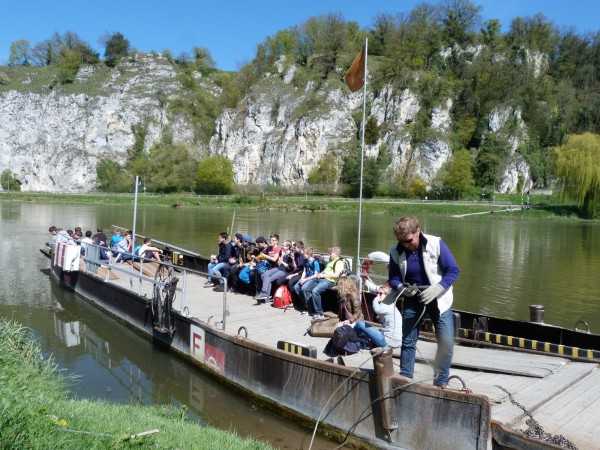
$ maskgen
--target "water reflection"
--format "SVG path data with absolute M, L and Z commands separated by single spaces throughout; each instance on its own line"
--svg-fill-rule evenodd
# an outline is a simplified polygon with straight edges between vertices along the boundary
M 55 336 L 62 344 L 53 346 L 53 353 L 57 362 L 70 373 L 78 376 L 72 385 L 78 397 L 105 399 L 113 402 L 143 404 L 171 404 L 178 408 L 187 404 L 190 417 L 202 424 L 209 424 L 225 429 L 233 429 L 241 435 L 252 436 L 269 441 L 275 445 L 294 448 L 305 447 L 310 438 L 308 430 L 300 428 L 259 407 L 250 400 L 238 396 L 222 385 L 203 374 L 200 370 L 153 346 L 149 341 L 109 318 L 76 295 L 58 288 L 53 282 L 51 290 L 51 305 L 49 310 L 53 312 Z M 318 448 L 330 448 L 333 443 L 319 438 Z

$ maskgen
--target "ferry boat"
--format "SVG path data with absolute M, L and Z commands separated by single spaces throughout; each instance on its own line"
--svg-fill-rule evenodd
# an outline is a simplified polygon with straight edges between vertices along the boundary
M 40 251 L 51 260 L 51 277 L 63 287 L 71 290 L 115 319 L 235 388 L 343 443 L 364 447 L 423 449 L 554 448 L 558 444 L 594 449 L 600 414 L 600 374 L 600 335 L 536 323 L 489 317 L 461 311 L 455 311 L 456 341 L 450 381 L 445 389 L 432 386 L 433 371 L 426 361 L 432 361 L 436 346 L 425 322 L 413 381 L 399 376 L 399 350 L 374 353 L 364 350 L 353 355 L 332 357 L 324 352 L 328 339 L 308 335 L 310 319 L 296 311 L 272 308 L 266 304 L 259 305 L 251 297 L 203 289 L 210 258 L 152 239 L 163 248 L 168 260 L 161 262 L 139 259 L 132 264 L 96 259 L 94 251 L 82 256 L 78 245 L 58 244 Z M 362 297 L 366 306 L 373 300 L 369 288 L 370 274 L 363 274 L 366 287 Z M 326 292 L 324 306 L 336 304 L 335 292 Z

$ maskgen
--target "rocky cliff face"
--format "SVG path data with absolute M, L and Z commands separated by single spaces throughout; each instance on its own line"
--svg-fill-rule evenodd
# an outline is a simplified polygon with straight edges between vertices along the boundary
M 167 126 L 175 141 L 192 142 L 193 131 L 184 120 L 167 114 L 168 105 L 158 100 L 157 91 L 168 98 L 180 88 L 170 63 L 159 56 L 141 55 L 136 60 L 125 62 L 115 69 L 89 94 L 70 94 L 63 91 L 46 89 L 42 92 L 0 91 L 0 171 L 8 167 L 26 191 L 88 191 L 95 187 L 97 162 L 104 157 L 125 163 L 127 151 L 134 143 L 133 125 L 144 123 L 149 125 L 145 143 L 147 149 L 160 138 Z M 256 86 L 238 108 L 224 110 L 217 120 L 215 133 L 210 141 L 209 152 L 226 156 L 234 162 L 235 183 L 242 184 L 297 186 L 306 183 L 310 171 L 328 151 L 338 154 L 340 164 L 343 153 L 356 144 L 358 126 L 354 117 L 362 107 L 362 92 L 352 94 L 345 88 L 326 86 L 317 90 L 310 81 L 305 87 L 294 87 L 296 67 L 281 60 L 277 66 L 279 73 L 272 74 Z M 382 130 L 379 140 L 366 148 L 367 156 L 376 156 L 385 144 L 392 153 L 391 170 L 410 169 L 410 174 L 431 183 L 440 169 L 452 156 L 450 141 L 452 99 L 447 99 L 431 111 L 429 138 L 413 149 L 408 128 L 421 108 L 418 97 L 410 90 L 396 91 L 389 85 L 375 94 L 369 93 L 370 113 Z M 528 165 L 515 150 L 527 135 L 519 111 L 499 105 L 489 117 L 489 132 L 502 134 L 511 144 L 511 155 L 504 167 L 500 192 L 514 192 L 520 179 L 525 181 L 525 189 L 531 185 Z M 93 84 L 99 69 L 86 68 L 79 71 L 76 84 Z
M 165 107 L 160 105 L 154 94 L 159 88 L 167 94 L 177 88 L 174 71 L 169 63 L 159 57 L 146 56 L 123 64 L 118 68 L 112 71 L 108 80 L 99 87 L 103 95 L 69 94 L 56 90 L 40 93 L 16 91 L 0 92 L 0 168 L 8 168 L 20 182 L 23 191 L 88 191 L 95 187 L 97 162 L 103 158 L 110 158 L 120 163 L 124 163 L 127 150 L 134 142 L 132 126 L 141 123 L 148 123 L 148 131 L 145 144 L 147 148 L 161 137 L 165 125 L 169 122 Z M 173 124 L 175 140 L 188 140 L 192 132 L 183 124 Z M 94 74 L 94 68 L 87 68 L 79 72 L 76 83 L 86 83 Z
M 273 184 L 292 186 L 306 183 L 310 171 L 327 152 L 346 149 L 360 132 L 352 114 L 362 109 L 362 92 L 352 93 L 345 89 L 313 91 L 310 82 L 304 90 L 291 85 L 295 71 L 294 66 L 279 65 L 279 76 L 273 76 L 246 99 L 242 108 L 226 110 L 218 119 L 216 133 L 210 141 L 210 152 L 226 156 L 234 162 L 235 181 L 239 184 Z M 409 169 L 411 177 L 419 177 L 430 184 L 441 168 L 452 156 L 448 135 L 452 125 L 450 113 L 453 102 L 450 98 L 431 111 L 431 136 L 414 149 L 411 143 L 409 128 L 420 108 L 419 100 L 415 94 L 407 89 L 397 93 L 390 85 L 381 90 L 376 97 L 371 92 L 367 101 L 371 104 L 370 114 L 379 126 L 386 125 L 379 141 L 366 147 L 366 156 L 376 156 L 385 143 L 393 154 L 389 170 Z M 530 170 L 523 158 L 515 151 L 526 136 L 525 128 L 519 112 L 500 105 L 490 116 L 489 132 L 502 134 L 510 143 L 512 153 L 504 166 L 500 192 L 514 192 L 521 176 L 527 189 L 531 184 Z M 305 114 L 297 114 L 309 103 L 315 106 Z M 507 126 L 508 122 L 517 122 L 516 128 Z

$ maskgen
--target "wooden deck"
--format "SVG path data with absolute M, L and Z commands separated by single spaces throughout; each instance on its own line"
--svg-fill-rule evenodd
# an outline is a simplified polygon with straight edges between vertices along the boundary
M 561 434 L 582 449 L 600 448 L 596 438 L 600 433 L 600 372 L 598 364 L 590 362 L 578 362 L 555 356 L 526 353 L 517 351 L 455 346 L 451 375 L 459 375 L 473 392 L 487 396 L 492 404 L 492 418 L 513 429 L 525 430 L 527 417 L 523 410 L 514 405 L 500 386 L 512 394 L 513 400 L 524 406 L 548 433 Z M 292 309 L 284 310 L 273 308 L 270 303 L 258 305 L 252 297 L 246 295 L 218 293 L 203 287 L 207 278 L 187 272 L 185 278 L 182 273 L 176 274 L 180 279 L 178 287 L 182 289 L 185 283 L 185 305 L 182 293 L 178 292 L 172 307 L 179 311 L 186 307 L 190 316 L 211 324 L 219 322 L 218 327 L 222 328 L 224 299 L 228 313 L 225 319 L 225 332 L 236 335 L 240 327 L 245 327 L 248 333 L 248 339 L 276 348 L 277 341 L 282 340 L 316 348 L 318 359 L 329 359 L 323 351 L 329 339 L 310 336 L 307 331 L 312 319 Z M 418 345 L 417 362 L 415 368 L 415 380 L 430 384 L 434 372 L 428 362 L 433 362 L 436 349 L 436 343 L 421 340 Z M 121 264 L 110 282 L 151 297 L 153 284 L 127 276 L 126 270 L 131 270 L 131 265 Z M 356 367 L 362 364 L 362 368 L 367 370 L 373 367 L 369 351 L 362 351 L 357 354 L 343 358 L 343 364 Z M 461 383 L 454 379 L 449 387 L 456 389 L 461 388 Z M 394 363 L 399 371 L 399 351 L 396 351 Z

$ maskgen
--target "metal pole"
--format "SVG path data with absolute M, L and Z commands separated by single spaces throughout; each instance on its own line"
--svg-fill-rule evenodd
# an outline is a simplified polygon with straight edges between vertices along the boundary
M 366 111 L 366 99 L 367 77 L 367 68 L 368 46 L 368 37 L 365 40 L 365 65 L 363 89 L 363 113 L 362 118 L 361 141 L 361 159 L 360 178 L 359 201 L 358 233 L 357 248 L 356 273 L 360 280 L 360 262 L 361 240 L 362 213 L 363 189 L 364 163 L 365 133 Z
M 139 176 L 136 176 L 135 183 L 135 187 L 134 208 L 133 220 L 132 233 L 132 244 L 133 246 L 132 253 L 135 248 L 136 243 L 135 238 L 136 240 L 136 224 L 137 208 L 138 192 L 139 180 Z M 133 266 L 133 260 L 132 262 L 132 268 Z

